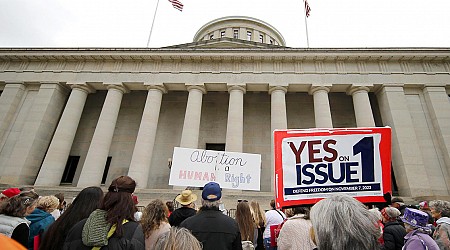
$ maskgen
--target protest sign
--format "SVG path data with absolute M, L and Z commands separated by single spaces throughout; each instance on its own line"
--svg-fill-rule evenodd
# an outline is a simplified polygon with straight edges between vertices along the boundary
M 312 204 L 335 193 L 344 193 L 350 195 L 363 202 L 384 202 L 383 194 L 391 191 L 391 130 L 388 126 L 381 128 L 362 128 L 328 129 L 282 130 L 274 131 L 274 137 L 276 201 L 278 207 L 306 204 Z
M 170 176 L 169 181 L 169 185 L 184 186 L 202 187 L 207 183 L 211 181 L 219 183 L 222 188 L 242 190 L 260 190 L 260 177 L 261 155 L 255 154 L 195 149 L 175 147 L 174 150 Z

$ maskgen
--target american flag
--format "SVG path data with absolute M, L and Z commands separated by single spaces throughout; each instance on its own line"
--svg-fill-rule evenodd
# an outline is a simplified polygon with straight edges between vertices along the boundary
M 182 11 L 183 7 L 183 5 L 180 1 L 176 0 L 169 0 L 167 1 L 171 2 L 174 8 L 180 11 Z
M 306 17 L 309 17 L 310 15 L 311 9 L 307 1 L 308 0 L 304 0 L 305 8 L 305 13 Z

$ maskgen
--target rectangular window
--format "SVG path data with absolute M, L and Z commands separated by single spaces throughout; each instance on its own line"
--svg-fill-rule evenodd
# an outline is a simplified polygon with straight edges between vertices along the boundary
M 259 39 L 260 43 L 264 43 L 264 36 L 263 35 L 259 35 Z
M 252 32 L 251 31 L 247 31 L 247 40 L 250 41 L 252 40 Z
M 211 40 L 215 39 L 214 38 L 214 35 L 212 33 L 209 38 Z
M 107 159 L 104 170 L 101 182 L 101 184 L 105 184 L 107 177 L 111 162 L 112 158 L 111 156 L 108 156 Z
M 273 44 L 273 40 L 270 40 L 270 44 Z
M 225 151 L 225 143 L 206 143 L 206 150 Z
M 80 157 L 81 156 L 69 156 L 65 167 L 61 181 L 61 184 L 72 184 L 73 180 L 77 167 Z
M 238 39 L 239 37 L 239 30 L 233 30 L 233 38 Z
M 221 31 L 220 34 L 221 39 L 222 38 L 225 37 L 225 31 Z

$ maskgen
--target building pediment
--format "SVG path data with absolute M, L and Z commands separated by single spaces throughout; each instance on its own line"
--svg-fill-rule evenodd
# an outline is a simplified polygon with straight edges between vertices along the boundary
M 203 49 L 206 48 L 250 48 L 248 49 L 255 48 L 266 48 L 271 49 L 284 48 L 288 48 L 286 47 L 277 45 L 273 45 L 255 42 L 225 37 L 217 39 L 207 40 L 177 45 L 165 47 L 163 48 L 188 48 L 192 49 L 199 48 Z

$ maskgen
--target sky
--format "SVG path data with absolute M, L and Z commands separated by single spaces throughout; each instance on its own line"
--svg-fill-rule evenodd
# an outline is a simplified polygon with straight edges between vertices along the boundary
M 155 12 L 157 0 L 0 0 L 0 47 L 68 47 L 72 48 L 85 47 L 146 48 L 150 29 Z M 308 0 L 311 10 L 310 16 L 307 20 L 309 48 L 361 48 L 384 47 L 450 47 L 450 13 L 450 0 Z M 159 0 L 154 26 L 150 41 L 149 47 L 162 47 L 192 42 L 194 35 L 202 25 L 214 19 L 226 16 L 249 16 L 265 21 L 277 29 L 283 36 L 288 47 L 307 48 L 303 0 L 280 0 L 276 1 L 260 0 L 180 0 L 185 6 L 182 12 L 175 9 L 168 0 Z

